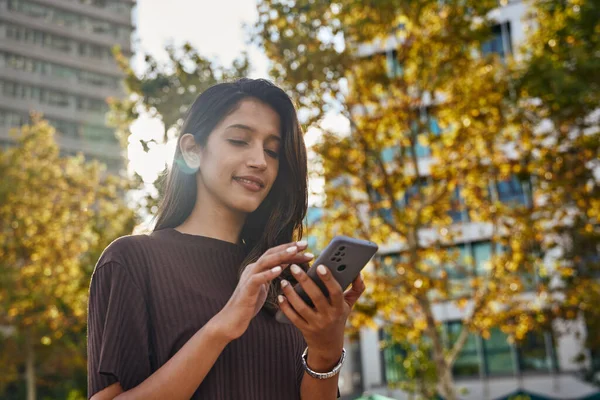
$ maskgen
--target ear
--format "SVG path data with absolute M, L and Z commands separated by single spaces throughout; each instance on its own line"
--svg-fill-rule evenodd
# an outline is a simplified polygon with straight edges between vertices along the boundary
M 179 144 L 183 159 L 188 167 L 194 170 L 198 169 L 200 165 L 200 146 L 197 144 L 193 135 L 189 133 L 185 133 L 181 138 Z

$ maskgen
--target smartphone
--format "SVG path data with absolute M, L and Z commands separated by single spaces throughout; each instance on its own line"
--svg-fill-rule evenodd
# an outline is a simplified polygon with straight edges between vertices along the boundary
M 343 236 L 335 236 L 319 256 L 313 263 L 307 274 L 318 286 L 327 298 L 329 295 L 328 291 L 324 283 L 317 274 L 316 267 L 322 264 L 327 267 L 334 278 L 340 285 L 344 292 L 356 278 L 378 250 L 378 245 L 372 242 Z M 305 292 L 300 284 L 295 284 L 294 289 L 299 295 L 309 306 L 314 307 L 310 298 Z M 281 323 L 291 323 L 282 311 L 278 310 L 276 314 L 276 320 Z

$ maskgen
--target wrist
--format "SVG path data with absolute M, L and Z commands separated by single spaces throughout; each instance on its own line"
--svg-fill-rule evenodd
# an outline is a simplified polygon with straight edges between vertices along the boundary
M 306 362 L 311 369 L 317 372 L 327 372 L 337 365 L 342 355 L 342 350 L 343 346 L 332 348 L 325 350 L 314 349 L 309 346 L 308 349 Z
M 233 331 L 230 327 L 226 315 L 221 311 L 214 316 L 206 325 L 210 331 L 211 336 L 218 342 L 226 345 L 238 338 L 232 335 Z

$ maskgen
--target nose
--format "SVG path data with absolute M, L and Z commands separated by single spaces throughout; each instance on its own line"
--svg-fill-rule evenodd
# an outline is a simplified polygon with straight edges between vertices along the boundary
M 265 170 L 267 167 L 267 163 L 264 149 L 260 146 L 256 146 L 251 152 L 247 162 L 248 167 L 260 170 Z

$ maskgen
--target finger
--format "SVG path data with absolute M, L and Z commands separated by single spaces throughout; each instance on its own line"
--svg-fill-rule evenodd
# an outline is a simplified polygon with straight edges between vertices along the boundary
M 279 306 L 281 310 L 286 316 L 297 328 L 301 329 L 305 329 L 308 325 L 308 324 L 293 308 L 284 296 L 280 295 L 278 297 Z
M 295 262 L 300 263 L 306 262 L 314 258 L 314 255 L 310 253 L 299 253 L 299 248 L 296 246 L 290 246 L 276 253 L 261 256 L 252 267 L 253 272 L 259 272 L 277 265 L 290 264 Z
M 287 249 L 287 248 L 295 246 L 301 251 L 305 250 L 307 248 L 308 244 L 306 240 L 301 240 L 301 241 L 285 243 L 268 249 L 263 255 L 267 255 L 274 254 Z
M 365 291 L 366 287 L 362 278 L 360 274 L 353 282 L 350 289 L 344 293 L 344 299 L 348 305 L 352 308 L 358 299 L 362 294 Z
M 309 297 L 317 310 L 323 312 L 327 310 L 331 305 L 329 301 L 318 286 L 300 267 L 296 265 L 292 265 L 290 268 L 293 275 L 305 292 Z
M 334 278 L 329 269 L 323 265 L 319 265 L 317 268 L 317 272 L 320 278 L 323 282 L 327 288 L 329 295 L 329 299 L 332 306 L 339 309 L 342 309 L 344 299 L 342 287 L 340 285 Z
M 283 269 L 280 265 L 270 269 L 266 271 L 253 275 L 249 279 L 249 284 L 251 288 L 251 293 L 258 292 L 263 284 L 269 283 L 278 276 L 280 275 Z
M 292 287 L 290 283 L 286 280 L 282 280 L 281 283 L 282 290 L 285 296 L 287 302 L 289 302 L 294 309 L 308 324 L 315 319 L 317 314 L 296 292 Z

